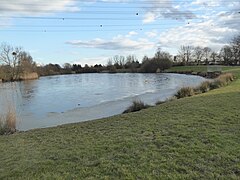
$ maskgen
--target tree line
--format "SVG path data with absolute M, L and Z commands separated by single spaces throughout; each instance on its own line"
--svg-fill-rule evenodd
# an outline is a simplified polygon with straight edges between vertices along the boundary
M 161 72 L 173 66 L 196 65 L 240 65 L 240 35 L 235 36 L 229 44 L 221 48 L 220 52 L 216 52 L 207 47 L 181 46 L 176 56 L 172 56 L 169 52 L 163 51 L 159 48 L 153 57 L 144 56 L 140 63 L 135 55 L 121 56 L 123 55 L 116 55 L 108 59 L 107 65 L 98 64 L 91 66 L 88 65 L 82 66 L 78 64 L 74 64 L 66 63 L 62 66 L 58 64 L 37 65 L 29 53 L 25 51 L 20 47 L 12 47 L 6 43 L 2 43 L 0 47 L 0 79 L 7 81 L 12 81 L 19 80 L 22 75 L 32 73 L 36 73 L 41 76 L 56 75 L 62 74 L 85 73 L 95 73 L 106 72 L 110 73 L 123 72 L 137 72 L 150 73 Z
M 238 35 L 233 38 L 229 44 L 222 47 L 220 51 L 218 52 L 213 51 L 211 48 L 207 47 L 203 47 L 197 46 L 198 47 L 190 46 L 181 46 L 179 50 L 178 54 L 174 59 L 176 63 L 174 64 L 187 65 L 200 65 L 198 64 L 207 65 L 212 65 L 216 64 L 221 65 L 240 65 L 240 35 Z

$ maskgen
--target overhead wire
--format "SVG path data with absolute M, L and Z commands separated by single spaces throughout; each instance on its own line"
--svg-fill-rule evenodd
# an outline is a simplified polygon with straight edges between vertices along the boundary
M 95 21 L 99 20 L 110 21 L 133 21 L 140 20 L 141 14 L 146 12 L 142 10 L 141 11 L 137 10 L 133 11 L 132 12 L 128 10 L 128 11 L 92 11 L 82 11 L 76 12 L 79 14 L 77 15 L 85 14 L 89 14 L 93 15 L 100 14 L 105 15 L 114 14 L 118 14 L 125 15 L 122 17 L 72 17 L 64 16 L 60 17 L 52 16 L 32 16 L 24 15 L 26 16 L 20 15 L 10 16 L 4 15 L 0 15 L 0 20 L 3 19 L 18 19 L 45 20 L 59 20 L 63 22 L 66 20 L 83 21 Z M 85 28 L 88 27 L 100 27 L 100 29 L 94 30 L 89 30 L 92 31 L 103 31 L 103 26 L 104 27 L 132 27 L 135 25 L 126 25 L 122 24 L 114 25 L 104 25 L 104 23 L 99 23 L 99 25 L 54 25 L 42 26 L 44 25 L 38 26 L 34 25 L 28 26 L 20 25 L 16 25 L 17 28 L 22 27 L 34 28 L 35 27 L 47 29 L 48 28 L 55 28 L 59 27 L 63 28 L 72 27 L 72 28 L 81 27 Z M 173 3 L 154 1 L 147 1 L 149 2 L 141 1 L 137 3 L 130 1 L 128 2 L 119 2 L 117 3 L 128 4 L 136 4 L 140 5 L 141 4 L 148 5 L 152 5 L 154 2 L 158 4 L 166 5 L 171 4 Z M 63 32 L 64 30 L 27 30 L 25 31 L 32 32 Z M 184 12 L 171 13 L 169 14 L 177 16 L 180 15 L 192 15 L 193 11 L 191 12 Z M 48 4 L 35 5 L 37 4 L 31 3 L 21 3 L 24 5 L 28 4 L 30 6 L 32 5 L 37 7 L 38 6 L 46 5 Z M 22 32 L 25 30 L 8 29 L 5 31 L 16 32 Z M 138 31 L 139 30 L 145 29 L 145 26 L 141 25 L 136 25 L 134 26 L 139 27 Z M 90 31 L 88 30 L 79 30 L 73 29 L 75 30 L 65 30 L 66 32 L 73 31 Z M 101 1 L 101 3 L 114 4 L 115 4 L 115 2 L 111 2 Z M 157 11 L 151 11 L 149 12 L 157 13 L 161 13 L 160 9 Z M 164 24 L 155 24 L 151 26 L 153 27 L 157 26 L 161 26 Z M 166 19 L 165 17 L 158 17 L 157 20 Z M 186 1 L 182 1 L 180 0 L 176 2 L 179 3 L 186 3 Z M 172 20 L 179 20 L 182 18 L 172 18 Z M 89 1 L 84 1 L 84 0 L 80 2 L 83 3 L 89 3 Z M 100 6 L 94 6 L 97 8 L 102 7 L 100 8 L 105 8 L 108 6 L 104 7 Z M 129 17 L 125 17 L 125 16 L 131 14 L 132 14 L 133 15 Z M 118 8 L 120 7 L 116 7 L 112 6 L 108 8 Z M 237 20 L 238 20 L 239 17 L 232 17 Z M 110 30 L 116 31 L 112 29 L 108 29 L 108 31 L 112 31 Z M 16 2 L 16 4 L 21 4 L 20 2 Z M 192 17 L 188 19 L 194 19 L 196 18 Z M 152 6 L 147 7 L 151 9 Z M 222 9 L 218 11 L 221 13 Z M 218 12 L 215 9 L 215 13 Z M 4 26 L 4 24 L 0 25 L 0 26 Z M 71 7 L 76 7 L 74 6 L 68 6 Z M 91 6 L 85 6 L 88 7 L 93 7 Z M 132 6 L 131 8 L 136 8 Z M 131 7 L 126 7 L 126 8 L 130 8 Z M 105 29 L 104 29 L 105 32 L 107 30 Z M 79 2 L 81 1 L 77 1 L 75 2 Z M 235 1 L 233 2 L 237 2 L 239 1 Z M 163 7 L 161 8 L 165 8 L 167 7 Z M 196 11 L 194 12 L 198 12 L 200 11 Z M 155 28 L 159 28 L 161 27 L 157 27 Z M 11 12 L 11 9 L 10 11 L 7 12 Z

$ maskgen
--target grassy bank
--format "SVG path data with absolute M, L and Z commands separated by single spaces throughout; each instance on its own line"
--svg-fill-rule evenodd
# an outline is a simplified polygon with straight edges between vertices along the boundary
M 196 72 L 207 72 L 209 67 L 209 69 L 214 69 L 214 66 L 206 66 L 198 65 L 200 66 L 178 66 L 172 67 L 169 69 L 165 71 L 168 72 L 191 72 L 189 71 Z M 215 66 L 216 67 L 221 67 L 219 68 L 223 71 L 226 71 L 231 70 L 236 68 L 237 69 L 238 69 L 237 65 L 236 67 L 230 66 Z
M 172 179 L 190 178 L 193 179 L 216 179 L 220 178 L 227 179 L 240 179 L 240 115 L 239 111 L 240 93 L 240 68 L 229 68 L 223 69 L 234 74 L 239 78 L 228 86 L 202 94 L 169 102 L 134 113 L 120 115 L 95 121 L 66 125 L 53 128 L 33 130 L 8 136 L 0 136 L 0 179 L 12 178 L 13 179 L 74 179 L 157 179 L 161 178 Z

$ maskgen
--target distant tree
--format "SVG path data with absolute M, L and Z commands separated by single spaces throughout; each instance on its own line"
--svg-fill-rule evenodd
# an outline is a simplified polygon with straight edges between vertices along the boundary
M 240 65 L 240 35 L 238 35 L 234 37 L 231 42 L 231 46 L 233 55 L 233 61 L 234 65 Z
M 71 74 L 72 72 L 73 66 L 69 63 L 64 63 L 63 66 L 63 71 L 62 69 L 63 72 L 61 73 L 67 74 Z
M 136 71 L 136 69 L 140 67 L 140 64 L 136 56 L 134 55 L 128 55 L 126 58 L 125 68 L 127 69 L 131 69 L 132 72 Z
M 2 43 L 0 47 L 0 60 L 1 64 L 5 65 L 7 67 L 8 71 L 8 78 L 11 80 L 15 80 L 19 78 L 20 68 L 20 53 L 22 52 L 22 48 L 18 47 L 13 47 L 5 43 Z
M 171 55 L 168 52 L 162 51 L 159 49 L 158 50 L 155 54 L 155 56 L 151 59 L 145 60 L 142 64 L 141 71 L 143 72 L 147 72 L 154 73 L 160 71 L 164 71 L 166 69 L 170 68 L 172 65 Z
M 173 57 L 170 55 L 171 54 L 165 51 L 162 51 L 159 47 L 157 51 L 158 52 L 156 52 L 154 57 L 158 59 L 169 59 L 169 60 Z
M 198 46 L 194 48 L 193 55 L 195 59 L 195 61 L 199 64 L 201 62 L 204 55 L 203 48 L 202 48 L 199 46 Z
M 121 68 L 124 68 L 125 62 L 125 57 L 124 56 L 120 56 L 119 60 L 119 64 Z
M 109 67 L 113 65 L 113 61 L 112 58 L 109 58 L 107 62 L 107 67 Z
M 114 61 L 114 66 L 118 69 L 120 69 L 124 67 L 125 61 L 125 57 L 120 55 L 115 55 L 112 59 L 113 63 Z
M 233 62 L 231 62 L 233 58 L 233 55 L 231 47 L 226 45 L 226 46 L 223 47 L 220 52 L 220 57 L 222 58 L 225 65 L 229 65 Z
M 79 73 L 81 72 L 82 68 L 83 67 L 79 64 L 73 64 L 72 69 L 74 72 Z
M 211 52 L 211 48 L 207 47 L 204 47 L 203 49 L 205 61 L 206 66 L 209 62 L 209 60 Z
M 61 74 L 61 70 L 62 70 L 61 66 L 59 64 L 55 64 L 49 63 L 51 64 L 48 64 L 43 67 L 38 71 L 40 71 L 39 74 L 42 75 L 56 75 Z
M 217 63 L 216 62 L 219 57 L 217 53 L 213 51 L 213 53 L 212 51 L 210 57 L 213 63 Z
M 149 60 L 148 56 L 145 55 L 142 60 L 142 64 Z
M 63 68 L 66 69 L 72 69 L 72 65 L 69 63 L 64 63 Z
M 104 67 L 100 64 L 96 64 L 95 63 L 94 68 L 101 68 Z
M 179 54 L 181 58 L 183 63 L 186 64 L 187 64 L 191 61 L 192 55 L 194 48 L 193 46 L 181 46 L 179 52 Z
M 36 66 L 36 64 L 33 60 L 32 56 L 28 53 L 24 51 L 20 52 L 19 55 L 20 69 L 21 73 L 31 73 L 36 71 L 37 64 Z
M 162 71 L 171 67 L 172 65 L 172 59 L 171 61 L 172 55 L 171 57 L 170 53 L 163 51 L 158 50 L 156 53 L 154 58 L 160 71 Z

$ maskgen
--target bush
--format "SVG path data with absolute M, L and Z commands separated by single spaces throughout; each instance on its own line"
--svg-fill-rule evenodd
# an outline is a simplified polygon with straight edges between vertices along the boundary
M 186 87 L 180 89 L 175 95 L 178 99 L 181 98 L 192 96 L 192 95 L 204 93 L 209 91 L 210 90 L 216 89 L 227 85 L 232 81 L 234 80 L 234 78 L 233 74 L 229 73 L 228 73 L 220 75 L 218 78 L 217 78 L 212 81 L 206 81 L 202 83 L 201 84 L 201 85 L 196 88 Z M 158 103 L 159 104 L 162 102 Z
M 220 75 L 217 79 L 221 80 L 227 83 L 227 84 L 234 80 L 234 77 L 232 73 L 228 73 Z
M 234 80 L 234 78 L 233 74 L 229 73 L 224 74 L 220 75 L 220 76 L 210 83 L 210 89 L 213 90 L 211 89 L 216 89 L 227 85 Z
M 160 57 L 158 58 L 156 57 L 153 58 L 148 60 L 143 63 L 141 68 L 141 72 L 150 73 L 154 73 L 158 72 L 158 69 L 161 73 L 162 72 L 166 69 L 169 69 L 172 65 L 172 61 L 169 59 L 165 57 L 166 58 Z
M 211 82 L 207 81 L 206 81 L 202 83 L 201 84 L 199 87 L 198 86 L 196 90 L 195 88 L 196 93 L 198 90 L 198 92 L 203 93 L 208 92 L 210 90 L 210 86 Z
M 194 91 L 194 89 L 190 87 L 184 87 L 180 89 L 180 91 L 179 89 L 175 95 L 178 99 L 181 98 L 192 96 L 195 94 Z
M 211 82 L 210 87 L 211 90 L 219 88 L 226 85 L 226 82 L 220 79 L 215 79 L 215 80 Z
M 12 133 L 16 132 L 16 113 L 15 109 L 10 107 L 9 109 L 8 107 L 8 113 L 7 111 L 6 115 L 2 115 L 0 118 L 0 135 L 14 134 Z
M 139 111 L 143 109 L 147 109 L 146 108 L 150 107 L 150 106 L 146 104 L 141 101 L 133 101 L 132 105 L 127 108 L 123 113 L 127 113 Z

